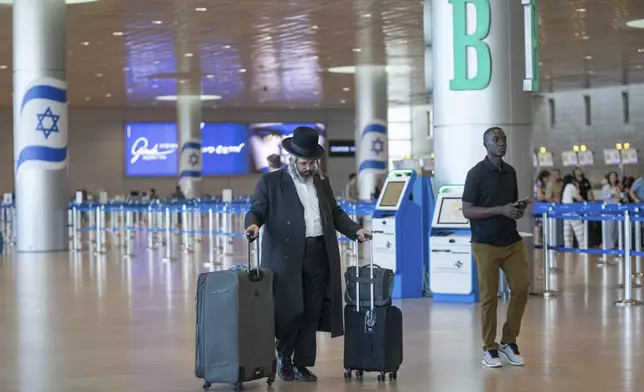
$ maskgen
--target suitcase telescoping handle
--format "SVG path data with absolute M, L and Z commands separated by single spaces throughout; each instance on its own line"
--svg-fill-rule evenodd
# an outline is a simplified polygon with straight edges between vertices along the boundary
M 248 253 L 247 266 L 249 278 L 252 282 L 257 282 L 263 279 L 264 275 L 260 267 L 260 249 L 258 240 L 259 236 L 255 237 L 254 233 L 250 231 L 245 233 L 248 241 Z M 253 271 L 251 264 L 251 253 L 252 255 L 251 247 L 253 242 L 257 243 L 256 244 L 255 261 L 256 267 Z
M 356 305 L 356 311 L 360 311 L 360 276 L 359 255 L 359 241 L 355 241 L 353 246 L 355 263 L 356 277 L 356 297 L 355 301 Z M 372 282 L 370 285 L 371 289 L 371 310 L 375 309 L 374 308 L 374 296 L 373 273 L 373 237 L 371 234 L 367 234 L 367 241 L 371 241 L 371 251 L 372 255 L 371 260 L 371 267 L 370 278 Z

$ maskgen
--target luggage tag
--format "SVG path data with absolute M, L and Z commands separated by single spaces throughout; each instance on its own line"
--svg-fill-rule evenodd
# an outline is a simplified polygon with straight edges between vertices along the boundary
M 365 324 L 364 332 L 370 334 L 375 334 L 376 317 L 376 313 L 375 310 L 369 310 L 365 312 Z

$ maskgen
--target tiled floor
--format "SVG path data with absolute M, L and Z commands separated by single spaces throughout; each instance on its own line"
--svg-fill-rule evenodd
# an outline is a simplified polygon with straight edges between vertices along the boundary
M 130 260 L 122 259 L 117 249 L 111 249 L 106 256 L 97 257 L 86 251 L 73 253 L 4 255 L 0 262 L 0 273 L 3 309 L 0 321 L 0 392 L 128 392 L 199 392 L 202 382 L 194 377 L 195 285 L 198 272 L 208 269 L 202 256 L 188 255 L 170 263 L 163 262 L 161 250 L 151 253 L 145 250 L 145 239 L 141 239 L 134 251 L 138 256 Z M 405 358 L 396 383 L 378 384 L 374 374 L 366 375 L 363 381 L 344 381 L 342 365 L 342 339 L 329 339 L 320 335 L 319 363 L 314 370 L 322 379 L 316 384 L 288 384 L 278 381 L 273 386 L 274 391 L 329 391 L 388 390 L 392 391 L 497 392 L 504 391 L 619 392 L 642 391 L 644 387 L 644 339 L 642 314 L 644 308 L 617 308 L 611 303 L 622 296 L 623 290 L 617 289 L 617 267 L 598 267 L 595 262 L 577 256 L 558 260 L 563 272 L 553 275 L 555 286 L 563 290 L 561 296 L 553 299 L 530 298 L 519 344 L 528 364 L 523 368 L 483 369 L 480 362 L 478 306 L 462 304 L 433 304 L 430 299 L 408 300 L 400 303 L 405 319 Z M 265 382 L 248 383 L 245 390 L 262 391 L 267 389 Z M 226 386 L 213 386 L 212 391 L 233 390 Z M 244 248 L 238 246 L 239 254 L 244 255 Z M 504 318 L 502 303 L 499 318 Z M 639 297 L 642 289 L 633 291 Z

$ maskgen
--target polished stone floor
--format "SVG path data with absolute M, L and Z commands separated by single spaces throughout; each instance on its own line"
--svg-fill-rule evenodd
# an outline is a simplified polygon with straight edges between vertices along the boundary
M 4 254 L 0 260 L 0 275 L 3 308 L 0 320 L 0 392 L 199 392 L 202 382 L 194 377 L 195 285 L 198 272 L 210 269 L 204 249 L 188 255 L 173 251 L 176 261 L 164 262 L 162 250 L 147 251 L 142 237 L 133 248 L 137 256 L 129 260 L 123 258 L 119 249 L 111 248 L 106 255 L 97 256 L 88 251 L 51 254 Z M 550 391 L 573 392 L 636 392 L 644 389 L 644 341 L 642 307 L 619 308 L 612 303 L 624 295 L 617 287 L 617 266 L 599 267 L 595 261 L 579 256 L 562 257 L 556 263 L 563 271 L 551 274 L 553 286 L 561 290 L 561 296 L 550 299 L 531 297 L 525 316 L 520 344 L 527 363 L 523 368 L 484 369 L 480 363 L 478 306 L 463 304 L 434 304 L 430 299 L 408 300 L 398 303 L 404 312 L 405 350 L 404 362 L 396 382 L 379 384 L 371 373 L 361 381 L 344 381 L 342 365 L 342 339 L 329 339 L 320 335 L 319 361 L 314 370 L 322 379 L 316 384 L 288 384 L 278 381 L 272 386 L 275 391 L 328 391 L 389 390 L 393 391 L 496 392 Z M 246 383 L 246 391 L 268 390 L 264 382 Z M 245 258 L 243 243 L 235 246 L 239 261 Z M 212 386 L 215 391 L 233 390 L 226 386 Z M 499 316 L 503 320 L 505 305 L 502 301 Z M 641 289 L 634 289 L 635 297 L 641 298 Z

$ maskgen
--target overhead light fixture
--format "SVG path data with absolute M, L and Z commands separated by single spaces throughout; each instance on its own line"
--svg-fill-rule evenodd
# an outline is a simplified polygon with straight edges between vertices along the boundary
M 393 74 L 397 74 L 406 73 L 410 71 L 410 67 L 405 65 L 388 65 L 384 66 L 387 73 Z M 340 66 L 338 67 L 332 67 L 327 70 L 331 73 L 348 74 L 354 74 L 356 71 L 356 66 Z
M 633 20 L 626 22 L 626 26 L 633 28 L 644 29 L 644 19 L 635 19 L 637 20 Z
M 371 16 L 371 14 L 367 14 L 369 13 L 365 14 L 362 16 L 365 18 L 370 18 Z
M 580 147 L 580 151 L 583 152 L 587 151 L 587 146 L 582 144 Z
M 207 10 L 207 8 L 203 7 L 199 7 L 195 8 L 195 11 L 200 12 L 206 12 Z
M 86 46 L 90 45 L 90 42 L 86 41 L 79 43 L 83 46 Z
M 108 93 L 106 94 L 105 95 L 106 98 L 111 98 L 112 94 Z
M 99 78 L 103 77 L 103 74 L 101 73 L 96 73 L 95 76 Z
M 624 150 L 626 150 L 630 149 L 630 143 L 626 142 L 625 144 L 624 142 L 623 148 L 624 146 Z
M 585 56 L 586 61 L 587 60 L 591 60 L 592 58 L 592 56 Z
M 584 8 L 580 8 L 575 11 L 582 13 L 587 11 L 586 10 L 585 8 Z
M 313 27 L 311 28 L 315 30 L 319 28 L 318 27 L 317 25 L 313 25 L 315 26 L 311 26 Z
M 579 152 L 579 147 L 578 145 L 574 145 L 573 147 L 573 151 L 575 152 Z
M 644 48 L 641 48 L 639 49 L 638 50 L 639 53 L 644 53 Z
M 346 100 L 341 100 L 341 103 L 344 104 L 346 103 Z
M 590 37 L 587 35 L 585 35 L 580 38 L 583 40 L 588 40 Z
M 345 87 L 344 86 L 343 91 L 347 92 L 351 90 L 350 89 L 349 87 Z
M 541 154 L 545 154 L 547 151 L 546 147 L 541 146 L 539 151 Z
M 219 100 L 223 97 L 216 95 L 210 95 L 192 96 L 187 95 L 182 97 L 201 98 L 201 101 Z M 158 96 L 156 99 L 160 101 L 177 101 L 178 98 L 177 95 L 165 95 L 163 96 Z
M 192 57 L 195 55 L 192 53 L 187 53 L 183 56 L 188 57 Z
M 359 48 L 354 48 L 353 51 L 356 52 L 361 52 L 361 49 Z
M 213 74 L 209 74 L 205 76 L 207 77 L 206 78 L 210 79 L 214 78 L 214 75 Z
M 616 149 L 618 150 L 622 150 L 622 144 L 620 143 L 616 143 Z
M 77 4 L 86 3 L 97 2 L 100 0 L 66 0 L 66 4 Z M 9 5 L 14 3 L 14 0 L 0 0 L 0 4 L 9 4 Z
M 7 65 L 0 65 L 0 70 L 5 70 L 9 67 Z
M 243 69 L 243 68 L 238 71 L 241 73 L 245 73 L 246 71 L 246 69 Z
M 230 45 L 226 45 L 222 48 L 226 49 L 230 49 L 231 46 Z
M 119 31 L 115 32 L 113 32 L 113 35 L 116 36 L 123 36 L 124 33 Z
M 152 23 L 156 25 L 161 25 L 163 22 L 159 20 L 152 21 Z

